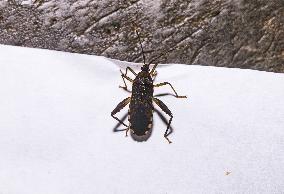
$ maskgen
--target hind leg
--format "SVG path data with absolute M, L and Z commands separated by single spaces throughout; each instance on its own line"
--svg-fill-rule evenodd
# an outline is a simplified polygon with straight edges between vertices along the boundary
M 111 112 L 111 116 L 115 119 L 120 123 L 126 127 L 128 128 L 128 126 L 122 121 L 115 116 L 114 115 L 119 112 L 130 102 L 131 98 L 132 97 L 129 97 L 125 99 L 119 103 L 115 109 Z
M 168 135 L 169 135 L 168 131 L 170 127 L 172 120 L 173 116 L 171 112 L 165 104 L 160 100 L 156 98 L 153 98 L 153 101 L 160 107 L 162 111 L 166 113 L 166 114 L 170 116 L 169 122 L 168 122 L 166 131 L 165 131 L 164 135 L 165 139 L 169 142 L 167 143 L 173 143 L 169 140 Z

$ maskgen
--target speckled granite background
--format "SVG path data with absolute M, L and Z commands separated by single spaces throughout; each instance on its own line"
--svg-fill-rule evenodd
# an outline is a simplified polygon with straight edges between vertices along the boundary
M 175 63 L 196 64 L 245 68 L 279 72 L 284 72 L 284 0 L 197 0 L 114 0 L 27 0 L 0 0 L 0 44 L 4 44 L 51 49 L 72 52 L 101 55 L 117 59 L 136 62 L 143 62 L 138 40 L 133 27 L 138 26 L 147 60 L 162 63 Z

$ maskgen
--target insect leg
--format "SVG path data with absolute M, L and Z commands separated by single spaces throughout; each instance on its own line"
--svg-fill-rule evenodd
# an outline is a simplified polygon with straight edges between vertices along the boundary
M 152 77 L 153 81 L 154 82 L 156 78 L 158 73 L 156 72 L 158 71 L 155 71 Z
M 119 128 L 122 124 L 119 122 L 118 122 L 113 129 L 113 132 L 119 132 L 124 131 L 128 128 L 123 129 L 119 129 Z M 128 113 L 127 113 L 121 118 L 119 119 L 124 122 L 128 116 Z
M 164 83 L 159 83 L 154 85 L 154 87 L 158 87 L 166 85 L 170 85 L 170 86 L 174 92 L 175 93 L 175 97 L 178 98 L 188 98 L 185 96 L 179 96 L 173 87 L 169 82 L 162 82 Z
M 125 123 L 116 117 L 114 115 L 119 112 L 130 102 L 131 98 L 132 97 L 129 97 L 125 99 L 119 103 L 115 109 L 111 112 L 111 116 L 119 122 L 125 126 L 128 127 Z
M 120 69 L 121 74 L 121 76 L 123 80 L 125 86 L 124 87 L 119 85 L 119 88 L 123 88 L 124 90 L 128 91 L 126 83 L 124 77 L 122 75 L 124 75 L 122 71 Z
M 155 71 L 156 68 L 158 64 L 155 64 L 152 69 L 150 73 L 152 76 L 156 76 L 157 75 L 157 71 Z
M 152 78 L 154 82 L 156 78 L 158 73 L 157 72 L 155 69 L 158 64 L 155 64 L 150 73 L 150 74 L 152 77 Z
M 130 71 L 136 76 L 137 76 L 137 74 L 132 68 L 128 67 L 126 69 L 125 75 L 127 75 L 127 74 L 128 69 Z
M 168 121 L 166 132 L 164 134 L 165 139 L 170 143 L 172 143 L 168 138 L 167 136 L 169 135 L 168 131 L 170 127 L 170 125 L 172 121 L 173 116 L 171 112 L 165 104 L 160 100 L 156 98 L 153 98 L 153 100 L 162 110 L 163 111 L 168 115 L 170 116 L 169 123 Z
M 127 72 L 128 68 L 134 75 L 138 75 L 129 67 L 126 68 L 126 72 L 124 75 L 123 73 L 120 69 L 121 75 L 121 76 L 123 80 L 125 86 L 123 87 L 124 86 L 120 86 L 118 87 L 122 88 L 127 91 L 130 92 L 127 88 L 127 86 L 125 80 L 126 79 L 131 82 L 133 82 L 133 80 L 129 77 L 127 76 Z

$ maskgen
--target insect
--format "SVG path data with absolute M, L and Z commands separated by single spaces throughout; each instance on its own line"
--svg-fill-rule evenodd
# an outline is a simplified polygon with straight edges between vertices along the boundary
M 158 64 L 155 64 L 151 70 L 150 67 L 150 63 L 146 64 L 145 59 L 144 53 L 139 34 L 137 30 L 135 30 L 138 37 L 140 45 L 142 52 L 144 64 L 141 68 L 141 71 L 137 74 L 134 70 L 127 66 L 125 73 L 121 71 L 121 76 L 123 80 L 125 87 L 119 86 L 128 91 L 125 79 L 132 83 L 132 93 L 130 97 L 128 97 L 121 101 L 111 113 L 111 116 L 115 119 L 120 123 L 126 127 L 126 137 L 129 130 L 133 139 L 137 141 L 144 141 L 148 139 L 150 131 L 152 130 L 153 113 L 154 109 L 153 103 L 157 104 L 163 112 L 165 112 L 170 118 L 167 124 L 167 128 L 164 134 L 164 138 L 169 142 L 167 143 L 172 143 L 167 136 L 171 133 L 168 133 L 173 117 L 172 113 L 164 103 L 159 99 L 154 97 L 154 88 L 169 85 L 175 94 L 174 96 L 177 98 L 188 98 L 185 96 L 179 96 L 173 87 L 169 82 L 164 82 L 156 84 L 153 83 L 153 80 L 157 74 L 156 70 L 155 70 Z M 115 114 L 121 111 L 128 103 L 129 105 L 128 115 L 129 127 L 121 120 L 116 117 Z M 135 79 L 131 79 L 127 74 L 129 70 L 135 77 Z

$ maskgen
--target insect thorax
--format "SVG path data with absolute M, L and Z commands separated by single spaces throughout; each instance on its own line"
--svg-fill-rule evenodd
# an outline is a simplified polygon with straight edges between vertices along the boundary
M 134 79 L 132 87 L 132 97 L 135 98 L 141 99 L 142 101 L 147 100 L 150 98 L 152 99 L 153 95 L 153 81 L 149 73 L 147 72 L 142 71 L 140 72 L 139 72 L 135 79 Z

